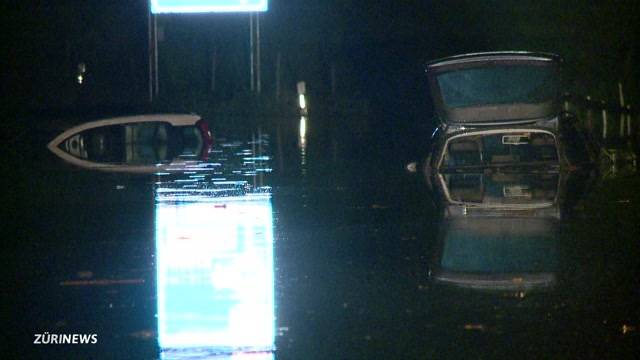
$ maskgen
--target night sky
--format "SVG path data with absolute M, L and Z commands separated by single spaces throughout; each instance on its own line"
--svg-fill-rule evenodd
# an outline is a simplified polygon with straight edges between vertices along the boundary
M 556 52 L 566 59 L 567 89 L 572 92 L 604 98 L 616 98 L 618 81 L 622 81 L 630 99 L 637 99 L 640 92 L 637 67 L 640 6 L 637 1 L 489 1 L 457 0 L 451 1 L 328 0 L 324 1 L 271 1 L 269 12 L 262 15 L 262 64 L 265 94 L 274 93 L 275 60 L 279 52 L 282 56 L 284 87 L 295 92 L 295 82 L 304 79 L 319 97 L 328 93 L 330 64 L 336 67 L 339 92 L 375 101 L 382 99 L 396 105 L 417 104 L 424 95 L 423 63 L 430 59 L 467 52 L 498 50 L 526 50 Z M 62 108 L 80 103 L 91 106 L 143 104 L 146 100 L 148 72 L 147 1 L 59 1 L 3 1 L 1 20 L 3 24 L 2 90 L 12 108 Z M 164 37 L 160 44 L 161 83 L 166 96 L 206 93 L 210 85 L 212 53 L 217 52 L 217 97 L 227 101 L 248 89 L 248 14 L 199 15 L 161 15 L 158 20 Z M 87 81 L 80 89 L 75 80 L 79 62 L 87 63 Z

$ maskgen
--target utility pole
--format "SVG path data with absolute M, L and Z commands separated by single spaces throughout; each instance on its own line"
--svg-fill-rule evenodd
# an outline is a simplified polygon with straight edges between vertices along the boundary
M 152 21 L 151 4 L 149 1 L 148 18 L 148 97 L 149 103 L 153 102 L 153 60 L 154 47 L 152 29 Z
M 255 81 L 254 68 L 255 65 L 254 56 L 255 51 L 254 46 L 254 27 L 253 20 L 254 14 L 250 12 L 249 16 L 250 34 L 250 88 L 251 92 L 255 92 L 255 84 L 254 79 Z
M 158 42 L 158 32 L 157 19 L 157 15 L 153 15 L 153 24 L 154 28 L 153 31 L 154 37 L 153 35 L 154 41 L 154 64 L 155 86 L 154 90 L 156 98 L 159 93 L 159 72 L 158 59 L 159 55 Z
M 261 57 L 260 34 L 260 14 L 256 13 L 256 60 L 257 92 L 259 96 L 261 92 Z

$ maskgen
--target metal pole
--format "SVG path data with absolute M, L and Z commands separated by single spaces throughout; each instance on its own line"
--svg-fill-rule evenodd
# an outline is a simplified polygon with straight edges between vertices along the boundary
M 253 13 L 249 13 L 250 33 L 250 88 L 251 92 L 254 92 L 255 88 L 254 81 L 254 40 L 253 19 Z
M 603 140 L 606 140 L 607 136 L 607 115 L 605 107 L 605 105 L 603 102 L 602 107 L 603 105 L 602 111 L 603 127 L 602 132 L 602 136 Z
M 625 117 L 626 117 L 624 113 L 625 104 L 623 90 L 621 82 L 618 82 L 619 96 L 619 102 L 621 111 L 620 114 L 620 138 L 624 137 L 625 131 L 624 127 L 625 123 Z
M 257 93 L 260 94 L 261 92 L 261 57 L 260 34 L 260 13 L 256 13 L 256 65 L 257 87 Z
M 155 89 L 155 93 L 156 97 L 158 96 L 159 92 L 159 70 L 158 59 L 159 55 L 158 42 L 158 37 L 157 16 L 153 14 L 154 36 L 154 61 Z
M 631 137 L 631 105 L 627 105 L 627 136 Z
M 214 46 L 212 57 L 211 66 L 211 77 L 210 90 L 215 93 L 216 89 L 216 76 L 217 60 L 217 56 L 218 50 L 217 46 Z
M 276 65 L 276 93 L 275 91 L 276 97 L 276 101 L 280 101 L 281 85 L 280 81 L 281 75 L 281 52 L 277 52 Z
M 151 4 L 149 1 L 148 18 L 148 77 L 148 87 L 149 103 L 153 102 L 153 59 L 154 47 L 152 29 L 152 25 Z
M 587 102 L 586 107 L 587 111 L 586 115 L 587 121 L 587 128 L 591 134 L 593 131 L 593 116 L 591 106 L 591 100 L 590 95 L 586 97 Z

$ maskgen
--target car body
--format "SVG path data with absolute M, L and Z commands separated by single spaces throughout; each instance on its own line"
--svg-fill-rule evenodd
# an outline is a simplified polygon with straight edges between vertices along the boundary
M 519 292 L 549 288 L 555 285 L 558 261 L 557 240 L 560 221 L 571 204 L 566 195 L 569 178 L 590 161 L 586 147 L 575 126 L 575 118 L 561 108 L 560 57 L 554 54 L 523 52 L 492 52 L 461 55 L 430 62 L 426 69 L 437 125 L 432 137 L 430 153 L 424 162 L 425 180 L 436 196 L 441 215 L 436 247 L 430 269 L 430 279 L 436 283 L 471 289 L 514 291 Z
M 579 136 L 573 126 L 573 117 L 561 108 L 561 58 L 555 54 L 520 52 L 492 52 L 461 55 L 433 61 L 427 65 L 426 72 L 438 126 L 432 135 L 431 150 L 424 166 L 428 173 L 444 172 L 462 168 L 543 166 L 551 168 L 570 168 L 582 162 L 588 162 L 585 151 L 569 149 L 570 143 L 576 143 Z
M 136 173 L 152 173 L 190 162 L 206 159 L 213 141 L 207 123 L 197 115 L 177 114 L 156 114 L 110 118 L 89 122 L 70 128 L 59 135 L 48 144 L 48 148 L 55 154 L 68 163 L 84 168 L 104 171 Z

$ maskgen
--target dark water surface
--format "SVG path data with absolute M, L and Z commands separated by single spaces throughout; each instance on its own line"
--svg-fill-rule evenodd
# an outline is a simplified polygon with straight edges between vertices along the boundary
M 485 227 L 443 219 L 441 207 L 421 176 L 404 172 L 405 159 L 393 153 L 403 142 L 375 135 L 351 139 L 347 137 L 292 139 L 279 147 L 275 133 L 224 139 L 220 134 L 207 162 L 147 176 L 87 171 L 63 163 L 47 150 L 44 144 L 56 134 L 25 128 L 8 141 L 3 173 L 7 179 L 3 203 L 5 299 L 3 352 L 26 358 L 86 358 L 375 359 L 488 358 L 631 358 L 635 354 L 640 314 L 640 205 L 639 178 L 633 174 L 611 179 L 568 181 L 564 194 L 570 207 L 548 225 L 526 225 L 525 220 Z M 449 266 L 495 275 L 510 274 L 509 286 L 462 287 L 435 281 L 433 271 Z M 97 334 L 97 344 L 33 344 L 37 334 L 58 334 Z M 529 288 L 523 285 L 531 272 L 549 280 L 544 286 Z M 503 229 L 498 241 L 477 239 L 497 228 Z M 529 275 L 513 275 L 510 265 Z

